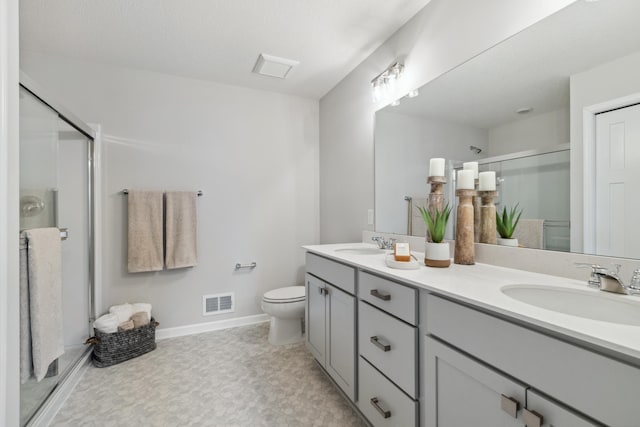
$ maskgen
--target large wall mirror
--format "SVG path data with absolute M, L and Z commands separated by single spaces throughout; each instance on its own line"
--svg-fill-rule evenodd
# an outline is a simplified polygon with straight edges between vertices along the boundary
M 541 249 L 578 252 L 640 259 L 640 227 L 634 222 L 640 211 L 640 38 L 637 19 L 640 14 L 640 0 L 580 0 L 510 38 L 420 88 L 418 97 L 403 97 L 397 106 L 388 106 L 375 113 L 375 230 L 381 232 L 424 235 L 425 229 L 416 207 L 424 204 L 428 191 L 427 179 L 430 157 L 447 158 L 447 199 L 453 204 L 453 171 L 466 161 L 479 161 L 479 170 L 495 170 L 498 176 L 496 205 L 498 209 L 518 203 L 524 210 L 517 232 L 522 233 L 524 246 Z

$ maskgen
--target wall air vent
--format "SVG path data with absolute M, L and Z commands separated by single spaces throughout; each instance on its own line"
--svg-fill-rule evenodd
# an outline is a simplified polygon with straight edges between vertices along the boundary
M 232 312 L 235 310 L 234 299 L 234 293 L 226 293 L 222 294 L 203 295 L 203 314 L 204 316 L 220 314 Z

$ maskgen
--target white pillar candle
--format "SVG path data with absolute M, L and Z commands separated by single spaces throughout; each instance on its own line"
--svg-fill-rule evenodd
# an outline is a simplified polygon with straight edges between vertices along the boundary
M 496 191 L 496 176 L 495 171 L 488 171 L 479 173 L 479 191 Z
M 474 179 L 478 179 L 478 162 L 466 162 L 464 163 L 463 164 L 463 169 L 466 170 L 472 170 L 474 173 Z
M 475 189 L 475 185 L 473 171 L 469 169 L 465 170 L 458 170 L 457 180 L 457 184 L 456 188 L 462 190 L 466 189 L 471 190 Z
M 444 170 L 445 172 L 445 159 L 443 158 L 431 158 L 430 161 L 429 176 L 434 177 L 440 177 L 445 175 Z

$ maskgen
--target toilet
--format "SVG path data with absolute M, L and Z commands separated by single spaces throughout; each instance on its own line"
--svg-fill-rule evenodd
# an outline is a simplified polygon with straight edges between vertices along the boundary
M 305 286 L 290 286 L 269 291 L 264 294 L 261 305 L 264 312 L 271 316 L 269 335 L 269 343 L 273 345 L 279 345 L 295 343 L 303 340 L 302 322 L 305 311 Z

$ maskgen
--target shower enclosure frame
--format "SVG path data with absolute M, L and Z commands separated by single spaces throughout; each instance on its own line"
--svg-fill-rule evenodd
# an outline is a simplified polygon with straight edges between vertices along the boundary
M 87 315 L 87 334 L 92 335 L 91 325 L 96 315 L 96 230 L 96 196 L 96 142 L 100 134 L 59 103 L 25 73 L 20 71 L 19 86 L 28 92 L 55 112 L 58 117 L 87 138 L 87 188 L 88 194 L 86 210 L 88 217 L 88 273 L 87 282 L 89 287 L 88 292 L 89 299 L 88 303 L 89 311 Z M 56 385 L 31 418 L 26 425 L 31 425 L 48 410 L 48 405 L 69 378 L 77 369 L 83 360 L 87 358 L 91 347 L 88 347 L 78 359 L 74 361 L 59 379 Z M 71 236 L 74 230 L 70 230 Z

